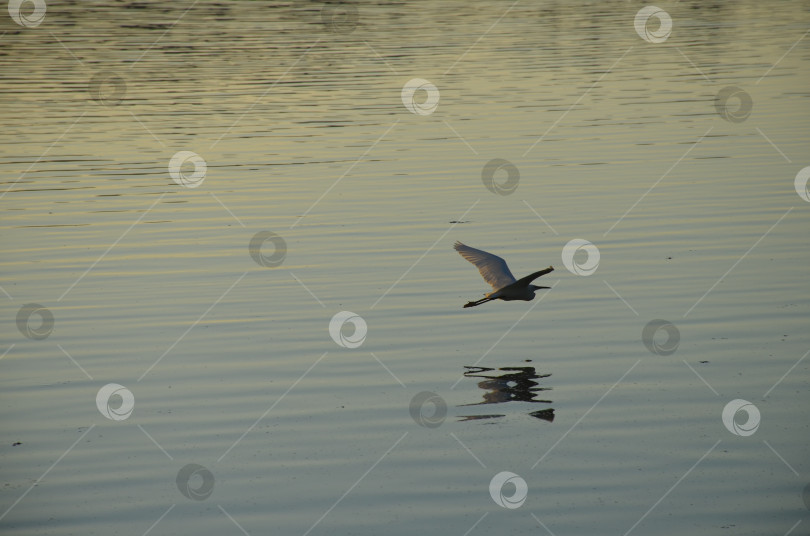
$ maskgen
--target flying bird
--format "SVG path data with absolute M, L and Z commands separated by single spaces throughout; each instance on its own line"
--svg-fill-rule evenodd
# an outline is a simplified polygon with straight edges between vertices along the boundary
M 536 289 L 548 289 L 552 287 L 538 286 L 530 284 L 533 280 L 554 270 L 552 266 L 529 275 L 518 280 L 511 273 L 504 259 L 490 253 L 470 247 L 460 242 L 456 242 L 453 247 L 465 259 L 475 265 L 486 282 L 492 286 L 493 292 L 485 294 L 485 298 L 475 301 L 470 301 L 462 307 L 466 308 L 476 306 L 492 300 L 499 299 L 506 301 L 518 300 L 529 301 L 534 299 Z

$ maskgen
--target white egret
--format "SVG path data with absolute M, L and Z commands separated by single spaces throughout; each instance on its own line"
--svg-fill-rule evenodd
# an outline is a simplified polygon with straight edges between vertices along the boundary
M 530 284 L 533 280 L 554 270 L 552 266 L 540 271 L 531 274 L 518 280 L 512 275 L 504 259 L 490 253 L 470 247 L 460 242 L 456 242 L 453 247 L 462 257 L 476 266 L 484 280 L 492 286 L 493 292 L 485 294 L 485 298 L 465 304 L 464 308 L 476 306 L 491 300 L 499 299 L 507 301 L 517 300 L 530 301 L 534 299 L 536 289 L 547 289 L 551 287 L 538 286 Z

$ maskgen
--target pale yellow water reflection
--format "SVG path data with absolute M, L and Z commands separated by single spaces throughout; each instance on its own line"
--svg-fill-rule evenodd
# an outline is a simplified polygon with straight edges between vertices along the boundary
M 808 160 L 810 17 L 805 2 L 664 2 L 654 12 L 637 2 L 447 2 L 388 3 L 252 2 L 41 2 L 11 2 L 0 18 L 0 173 L 2 445 L 1 525 L 13 534 L 109 533 L 468 534 L 497 531 L 566 534 L 801 534 L 806 521 L 808 365 L 810 203 L 800 181 Z M 529 302 L 494 302 L 469 310 L 460 305 L 490 289 L 452 247 L 456 239 L 504 257 L 522 274 L 554 265 L 542 284 L 554 287 Z

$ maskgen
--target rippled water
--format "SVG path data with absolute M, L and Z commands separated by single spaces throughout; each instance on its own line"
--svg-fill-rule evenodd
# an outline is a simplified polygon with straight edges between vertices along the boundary
M 809 14 L 805 2 L 668 2 L 656 13 L 635 2 L 441 2 L 409 3 L 122 2 L 26 4 L 0 19 L 2 318 L 0 325 L 3 430 L 0 524 L 14 534 L 239 534 L 590 533 L 802 534 L 807 532 L 810 476 L 807 456 L 809 203 L 806 191 L 810 72 Z M 456 239 L 505 257 L 517 277 L 554 265 L 535 301 L 460 307 L 489 289 L 473 268 L 451 248 Z

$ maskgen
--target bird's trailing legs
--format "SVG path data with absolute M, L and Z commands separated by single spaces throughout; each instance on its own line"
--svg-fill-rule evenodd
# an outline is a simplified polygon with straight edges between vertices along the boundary
M 473 307 L 492 300 L 496 299 L 497 298 L 486 297 L 485 298 L 475 301 L 471 301 L 467 303 L 462 307 L 464 308 Z

